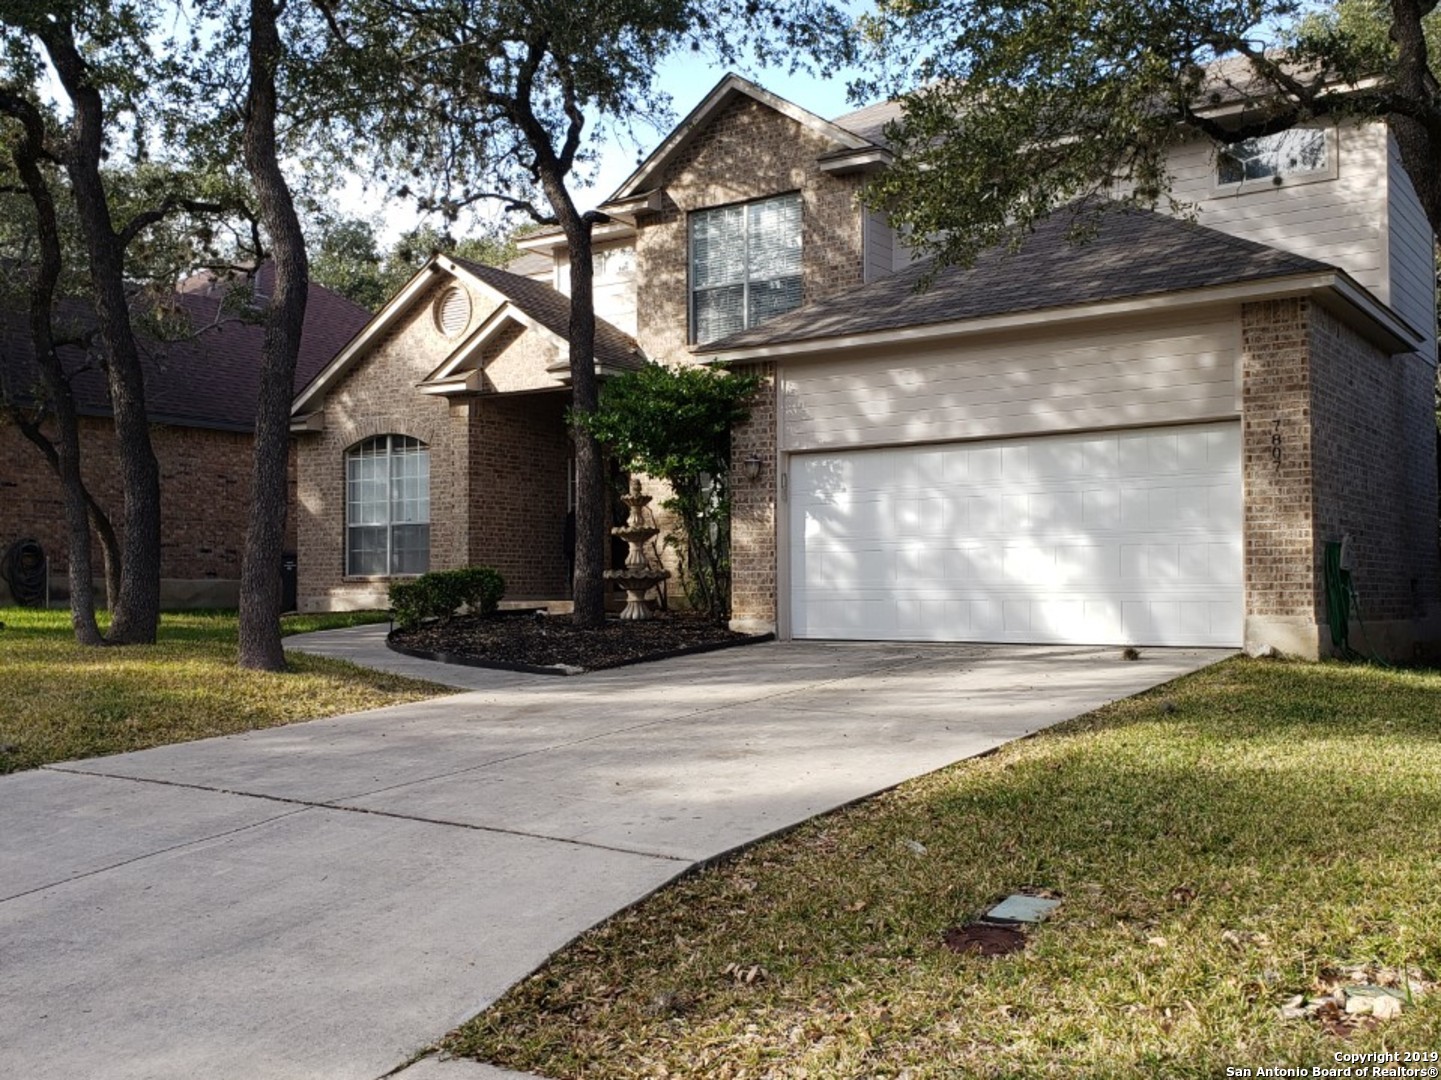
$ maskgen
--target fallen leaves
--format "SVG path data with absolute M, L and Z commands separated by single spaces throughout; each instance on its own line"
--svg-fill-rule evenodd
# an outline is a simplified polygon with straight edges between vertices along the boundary
M 1309 994 L 1295 994 L 1280 1006 L 1282 1020 L 1315 1020 L 1329 1035 L 1347 1039 L 1357 1031 L 1370 1029 L 1401 1016 L 1405 1009 L 1436 988 L 1419 969 L 1368 965 L 1348 965 L 1324 970 Z
M 722 974 L 729 977 L 738 984 L 751 985 L 765 981 L 769 976 L 765 968 L 759 965 L 738 964 L 733 962 L 727 965 L 723 970 Z

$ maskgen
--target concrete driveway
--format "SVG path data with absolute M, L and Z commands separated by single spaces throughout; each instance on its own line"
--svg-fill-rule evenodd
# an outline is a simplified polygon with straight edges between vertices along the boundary
M 1217 651 L 1147 650 L 1142 662 L 1123 662 L 1115 649 L 767 644 L 569 679 L 422 666 L 471 689 L 448 698 L 259 732 L 74 763 L 0 778 L 0 1070 L 30 1080 L 153 1078 L 374 1080 L 480 1009 L 578 933 L 701 861 L 817 814 L 1218 660 Z M 411 669 L 415 664 L 378 649 L 378 627 L 309 636 L 296 646 Z

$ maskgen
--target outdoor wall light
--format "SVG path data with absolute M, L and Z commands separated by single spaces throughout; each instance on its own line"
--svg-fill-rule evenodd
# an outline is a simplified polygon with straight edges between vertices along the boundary
M 760 476 L 764 462 L 757 453 L 753 452 L 744 459 L 745 473 L 748 479 L 752 481 L 757 480 Z

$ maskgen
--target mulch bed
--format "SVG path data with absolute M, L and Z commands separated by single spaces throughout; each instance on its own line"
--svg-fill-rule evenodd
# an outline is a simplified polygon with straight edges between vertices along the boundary
M 596 670 L 769 639 L 772 635 L 754 636 L 735 632 L 714 621 L 688 614 L 658 613 L 651 620 L 623 622 L 611 616 L 601 628 L 578 629 L 569 616 L 509 612 L 486 616 L 458 616 L 444 623 L 431 623 L 409 630 L 394 630 L 388 642 L 399 651 L 445 661 L 523 670 L 568 669 Z

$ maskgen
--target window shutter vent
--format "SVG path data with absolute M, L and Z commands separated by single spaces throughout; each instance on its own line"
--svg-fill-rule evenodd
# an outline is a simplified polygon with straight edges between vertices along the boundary
M 446 290 L 436 304 L 435 312 L 437 328 L 447 337 L 453 337 L 460 333 L 468 324 L 470 316 L 470 301 L 465 291 L 458 287 L 453 287 Z

